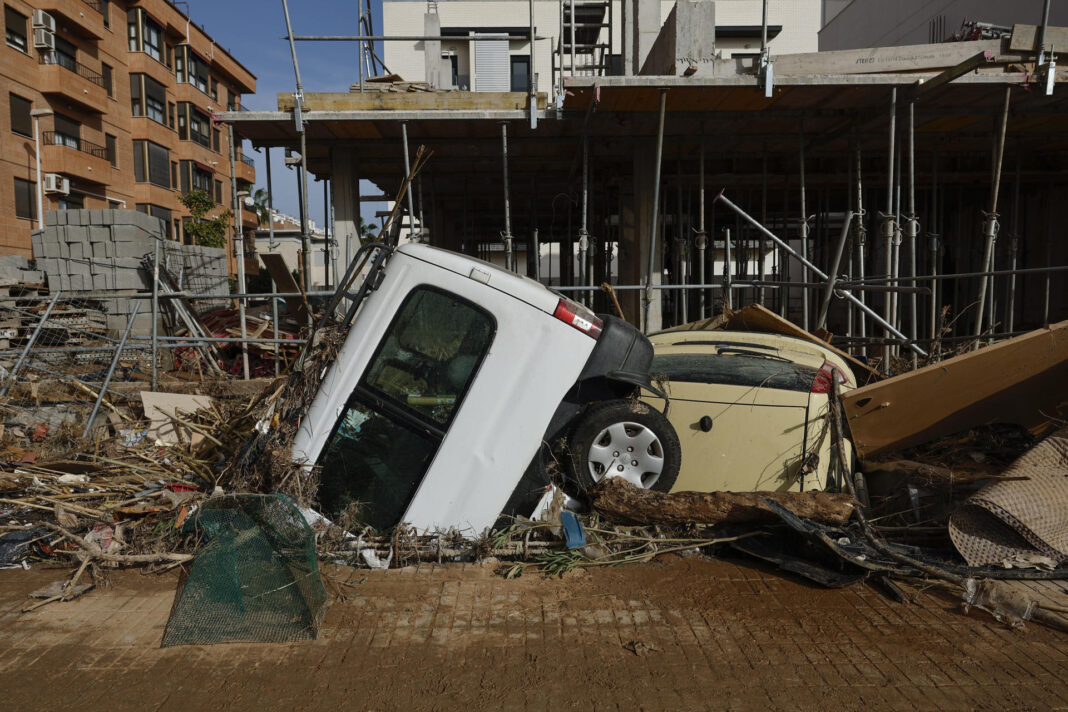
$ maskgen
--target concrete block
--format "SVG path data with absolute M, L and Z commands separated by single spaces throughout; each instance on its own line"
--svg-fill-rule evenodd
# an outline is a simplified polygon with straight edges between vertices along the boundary
M 102 259 L 108 257 L 107 252 L 108 243 L 100 242 L 92 242 L 90 245 L 91 255 L 94 260 Z
M 45 222 L 48 226 L 60 224 L 58 221 L 59 219 L 59 211 L 55 210 L 45 210 Z
M 87 217 L 83 214 L 87 211 L 79 210 L 66 210 L 66 223 L 68 226 L 73 225 L 83 225 L 88 222 Z
M 114 255 L 118 258 L 140 258 L 147 254 L 153 254 L 152 246 L 141 242 L 118 242 L 114 244 Z
M 92 255 L 86 255 L 85 252 L 86 243 L 76 242 L 72 243 L 68 243 L 66 247 L 68 255 L 72 260 L 82 260 Z
M 93 209 L 89 211 L 90 213 L 90 225 L 101 225 L 105 224 L 103 215 L 105 211 L 101 209 Z
M 119 269 L 136 270 L 140 269 L 141 265 L 141 259 L 138 257 L 128 257 L 116 256 L 114 259 L 114 266 Z
M 94 243 L 107 243 L 111 242 L 111 230 L 109 226 L 103 225 L 94 225 L 89 228 L 88 233 L 88 241 Z
M 89 227 L 85 225 L 77 225 L 75 226 L 69 225 L 64 228 L 63 241 L 67 243 L 83 243 L 88 241 L 89 237 Z
M 43 283 L 45 280 L 45 276 L 43 272 L 38 270 L 23 270 L 21 277 L 24 283 L 28 283 L 32 284 L 37 283 Z
M 145 240 L 143 232 L 138 226 L 126 224 L 117 224 L 111 227 L 112 239 L 115 243 L 124 242 L 141 242 Z

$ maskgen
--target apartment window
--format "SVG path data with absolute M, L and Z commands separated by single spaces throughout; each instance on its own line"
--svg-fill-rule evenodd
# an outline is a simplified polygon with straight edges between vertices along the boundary
M 203 190 L 208 196 L 212 195 L 213 184 L 212 173 L 202 168 L 194 162 L 192 170 L 192 183 L 193 189 Z
M 214 151 L 219 152 L 220 150 L 220 131 L 217 129 L 212 129 L 212 147 Z
M 143 21 L 142 30 L 142 44 L 144 52 L 158 61 L 163 62 L 162 45 L 162 28 L 156 23 L 149 18 L 145 17 Z
M 27 35 L 27 17 L 17 12 L 11 8 L 5 5 L 5 32 L 7 44 L 25 53 L 28 52 Z
M 168 120 L 167 124 L 171 129 L 175 129 L 175 104 L 172 102 L 168 102 Z
M 168 68 L 172 68 L 173 62 L 174 49 L 172 45 L 166 43 L 165 47 L 166 51 L 166 57 L 165 64 Z
M 61 195 L 58 197 L 57 206 L 59 210 L 79 210 L 84 209 L 84 197 L 80 195 L 69 194 L 67 195 Z
M 105 138 L 106 152 L 110 163 L 113 167 L 117 167 L 117 160 L 116 137 L 110 134 L 105 134 Z
M 526 55 L 513 55 L 510 57 L 511 65 L 511 84 L 510 88 L 512 92 L 527 92 L 529 85 L 530 57 Z
M 164 85 L 143 74 L 131 74 L 131 108 L 134 116 L 145 116 L 165 125 L 166 94 Z
M 222 205 L 222 183 L 219 179 L 214 181 L 215 197 L 215 202 Z
M 195 106 L 188 102 L 179 102 L 178 107 L 178 131 L 180 139 L 193 141 L 211 149 L 212 142 L 210 118 L 207 114 L 202 112 Z
M 101 68 L 101 74 L 108 97 L 112 98 L 114 97 L 113 90 L 113 69 L 110 65 L 102 63 Z
M 54 39 L 55 48 L 53 52 L 50 52 L 49 63 L 58 64 L 71 71 L 78 72 L 77 53 L 77 49 L 75 45 L 57 35 Z
M 177 188 L 178 184 L 178 163 L 173 161 L 171 163 L 171 188 L 173 189 Z
M 14 178 L 15 210 L 16 217 L 33 220 L 37 218 L 34 185 L 31 181 L 18 178 Z
M 106 28 L 110 29 L 111 25 L 110 18 L 110 0 L 100 0 L 100 11 L 103 17 L 103 23 Z
M 193 190 L 201 190 L 209 196 L 213 197 L 213 171 L 192 160 L 182 160 L 179 168 L 182 193 L 187 193 Z
M 179 81 L 185 81 L 185 64 L 184 55 L 185 47 L 179 47 L 175 49 L 174 56 L 174 67 L 176 79 Z
M 80 123 L 61 114 L 57 113 L 53 116 L 54 124 L 54 145 L 61 145 L 77 149 L 80 148 Z
M 218 81 L 214 78 L 210 78 L 210 94 L 213 100 L 218 101 Z
M 185 44 L 176 47 L 175 57 L 176 75 L 178 81 L 192 84 L 205 94 L 209 94 L 211 83 L 210 73 L 207 60 L 196 54 L 189 45 Z
M 129 51 L 133 52 L 140 51 L 139 34 L 140 36 L 139 23 L 139 17 L 141 10 L 138 8 L 133 8 L 128 11 L 128 41 Z
M 14 94 L 9 94 L 11 129 L 14 133 L 29 137 L 32 136 L 31 102 L 28 100 Z
M 135 177 L 136 182 L 148 182 L 166 188 L 171 188 L 171 176 L 169 150 L 165 147 L 147 140 L 136 140 L 132 143 L 134 147 Z

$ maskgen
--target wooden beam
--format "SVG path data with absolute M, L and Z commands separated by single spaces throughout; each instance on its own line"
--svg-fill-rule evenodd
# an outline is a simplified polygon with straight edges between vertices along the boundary
M 1041 49 L 1037 47 L 1039 26 L 1033 25 L 1014 24 L 1008 50 L 1016 52 L 1037 52 Z M 1068 27 L 1051 27 L 1047 26 L 1045 41 L 1047 45 L 1052 45 L 1055 51 L 1068 47 Z
M 980 425 L 992 423 L 1014 423 L 1028 428 L 1041 427 L 1055 418 L 1064 419 L 1068 413 L 1068 320 L 873 384 L 843 394 L 842 398 L 856 451 L 861 459 L 927 442 Z
M 528 95 L 524 92 L 469 92 L 453 91 L 395 92 L 369 91 L 368 92 L 306 93 L 304 111 L 410 111 L 457 110 L 480 111 L 523 110 L 528 106 Z M 279 93 L 278 98 L 278 110 L 291 111 L 294 105 L 293 93 Z M 547 94 L 539 93 L 537 97 L 539 111 L 546 108 Z

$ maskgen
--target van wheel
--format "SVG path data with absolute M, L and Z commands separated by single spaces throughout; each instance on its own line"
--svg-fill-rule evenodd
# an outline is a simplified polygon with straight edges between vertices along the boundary
M 572 475 L 581 489 L 588 490 L 606 477 L 622 477 L 638 487 L 663 492 L 669 492 L 677 479 L 681 462 L 681 448 L 677 434 L 665 416 L 645 403 L 626 399 L 620 399 L 596 403 L 588 407 L 569 437 L 567 462 Z

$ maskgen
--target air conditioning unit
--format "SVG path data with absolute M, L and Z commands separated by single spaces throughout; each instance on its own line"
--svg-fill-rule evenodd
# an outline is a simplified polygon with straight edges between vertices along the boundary
M 52 173 L 47 173 L 44 175 L 43 188 L 45 193 L 59 193 L 64 195 L 68 195 L 70 191 L 70 184 L 69 179 L 60 174 Z
M 34 29 L 44 29 L 54 33 L 56 29 L 56 24 L 54 18 L 48 13 L 42 10 L 34 10 L 33 13 L 32 20 Z
M 34 47 L 40 49 L 55 50 L 55 36 L 53 32 L 43 28 L 34 28 Z

